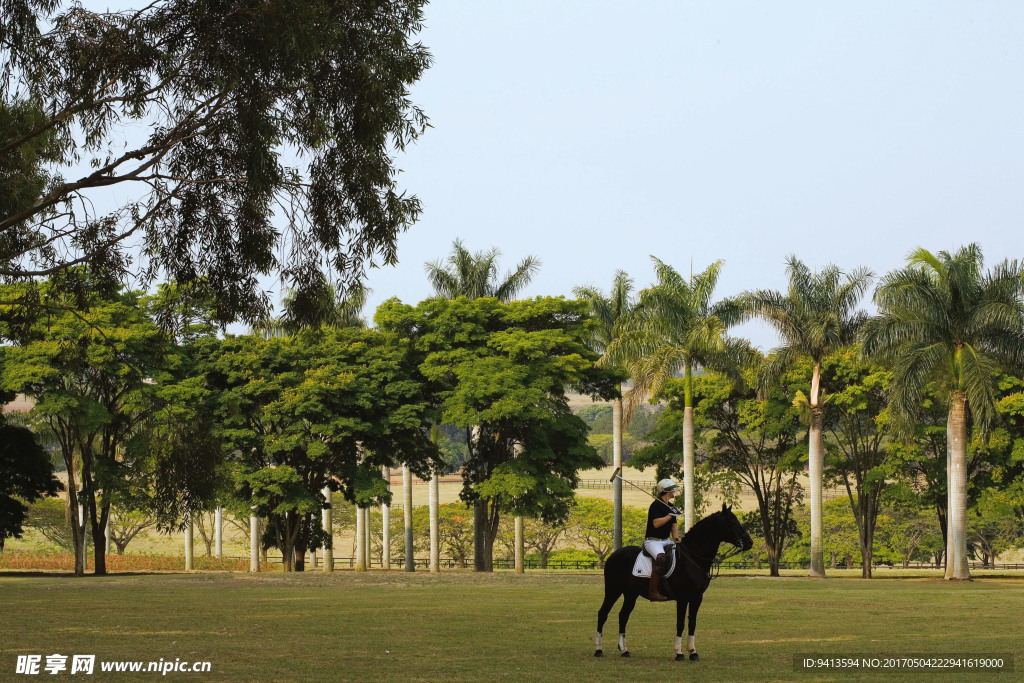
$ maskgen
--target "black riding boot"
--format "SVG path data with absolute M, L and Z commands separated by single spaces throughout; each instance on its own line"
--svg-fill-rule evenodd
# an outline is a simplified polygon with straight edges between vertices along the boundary
M 666 601 L 669 599 L 660 593 L 658 589 L 665 572 L 667 571 L 668 557 L 663 553 L 654 559 L 650 581 L 649 592 L 649 599 L 652 601 Z

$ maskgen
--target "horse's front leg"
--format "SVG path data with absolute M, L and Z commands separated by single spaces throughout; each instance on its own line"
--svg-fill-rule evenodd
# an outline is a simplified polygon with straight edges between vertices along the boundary
M 690 661 L 699 661 L 699 657 L 695 648 L 695 633 L 697 614 L 702 601 L 702 595 L 698 595 L 697 597 L 690 601 L 689 610 L 688 632 L 687 647 Z
M 682 636 L 685 623 L 685 619 L 687 608 L 687 601 L 684 599 L 677 599 L 677 610 L 675 648 L 676 661 L 683 661 L 687 658 L 682 649 Z
M 628 592 L 624 594 L 624 600 L 623 605 L 619 613 L 619 629 L 618 648 L 622 657 L 630 657 L 631 655 L 626 645 L 625 629 L 630 615 L 635 606 L 638 597 L 638 593 Z

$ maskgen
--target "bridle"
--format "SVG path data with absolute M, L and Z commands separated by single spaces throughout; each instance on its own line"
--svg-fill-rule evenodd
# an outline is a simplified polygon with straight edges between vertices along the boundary
M 676 544 L 682 556 L 702 572 L 709 583 L 713 579 L 718 578 L 721 566 L 723 562 L 740 553 L 744 552 L 742 535 L 736 532 L 735 537 L 731 543 L 732 547 L 727 553 L 723 554 L 716 553 L 714 557 L 703 557 L 694 552 L 682 543 L 682 539 Z M 706 571 L 698 561 L 705 563 L 709 567 Z

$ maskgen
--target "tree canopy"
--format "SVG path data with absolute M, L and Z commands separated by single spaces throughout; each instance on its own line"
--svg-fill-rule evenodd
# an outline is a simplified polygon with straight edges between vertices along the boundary
M 44 276 L 77 264 L 87 264 L 95 276 L 122 282 L 130 272 L 196 286 L 213 297 L 219 321 L 262 318 L 268 305 L 257 278 L 277 270 L 295 291 L 320 287 L 325 274 L 352 280 L 370 263 L 395 263 L 397 236 L 419 216 L 420 201 L 398 189 L 393 154 L 415 140 L 427 125 L 424 113 L 409 100 L 409 90 L 430 64 L 430 54 L 414 37 L 421 27 L 423 0 L 356 1 L 324 0 L 158 0 L 120 12 L 96 11 L 77 3 L 62 9 L 57 1 L 6 0 L 0 18 L 0 176 L 0 276 L 13 280 Z M 116 206 L 109 199 L 111 186 L 120 186 Z

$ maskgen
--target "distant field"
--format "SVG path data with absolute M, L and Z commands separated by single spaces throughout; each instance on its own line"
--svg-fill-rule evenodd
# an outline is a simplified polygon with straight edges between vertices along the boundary
M 995 674 L 977 669 L 920 669 L 900 675 L 862 667 L 809 673 L 794 667 L 794 659 L 856 657 L 858 662 L 926 655 L 934 658 L 1000 657 L 1021 667 L 1024 648 L 1017 623 L 1024 608 L 1024 579 L 989 577 L 962 584 L 917 578 L 861 580 L 849 578 L 812 579 L 724 575 L 711 585 L 696 630 L 700 663 L 673 661 L 674 606 L 641 601 L 628 624 L 628 645 L 634 657 L 624 660 L 615 653 L 616 607 L 605 630 L 606 658 L 593 658 L 593 638 L 602 589 L 599 573 L 446 573 L 375 572 L 371 573 L 128 575 L 78 579 L 52 575 L 0 574 L 4 608 L 0 613 L 0 680 L 22 679 L 14 675 L 18 655 L 95 655 L 98 661 L 210 661 L 210 673 L 169 678 L 199 680 L 478 681 L 482 680 L 585 681 L 912 680 L 1021 680 L 1020 670 Z

